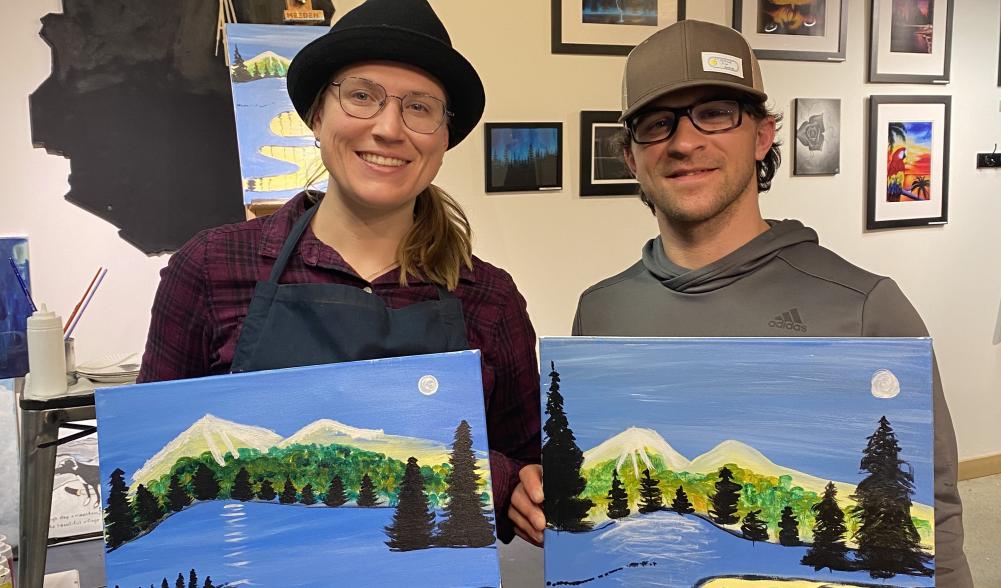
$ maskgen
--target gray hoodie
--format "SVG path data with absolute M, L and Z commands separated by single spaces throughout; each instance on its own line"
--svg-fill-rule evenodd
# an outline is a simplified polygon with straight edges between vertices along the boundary
M 573 325 L 573 335 L 589 336 L 668 337 L 762 337 L 779 336 L 834 337 L 927 337 L 924 322 L 893 280 L 864 271 L 818 244 L 817 233 L 796 220 L 768 221 L 772 228 L 717 262 L 693 271 L 673 264 L 664 252 L 660 237 L 650 240 L 644 247 L 641 260 L 624 271 L 589 288 L 581 295 Z M 956 485 L 958 459 L 954 430 L 936 364 L 934 371 L 936 538 L 936 585 L 940 588 L 972 588 L 973 584 L 963 549 L 962 509 Z

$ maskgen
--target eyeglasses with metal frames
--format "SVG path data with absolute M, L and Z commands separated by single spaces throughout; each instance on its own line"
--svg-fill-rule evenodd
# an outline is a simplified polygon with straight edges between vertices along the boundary
M 633 141 L 640 144 L 650 144 L 667 140 L 674 134 L 682 117 L 688 117 L 694 127 L 704 134 L 714 134 L 728 131 L 741 126 L 743 109 L 742 104 L 735 100 L 713 100 L 679 108 L 658 107 L 641 112 L 627 121 L 624 125 Z
M 433 96 L 419 92 L 410 92 L 403 96 L 390 95 L 381 84 L 364 78 L 350 76 L 328 84 L 337 88 L 339 104 L 346 114 L 356 118 L 367 119 L 372 118 L 382 111 L 390 98 L 395 98 L 401 102 L 401 114 L 404 124 L 412 131 L 423 134 L 431 134 L 437 131 L 448 117 L 454 116 L 452 112 L 448 111 L 443 101 Z

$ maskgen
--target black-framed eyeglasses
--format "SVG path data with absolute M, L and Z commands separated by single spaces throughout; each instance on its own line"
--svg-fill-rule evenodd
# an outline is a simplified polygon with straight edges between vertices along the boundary
M 337 89 L 339 104 L 346 114 L 356 118 L 367 119 L 374 117 L 385 108 L 389 98 L 395 98 L 400 101 L 402 120 L 407 127 L 416 133 L 429 134 L 436 132 L 447 118 L 453 115 L 442 100 L 425 93 L 411 92 L 403 96 L 390 95 L 382 85 L 368 79 L 350 76 L 329 84 Z
M 743 106 L 738 100 L 712 100 L 684 107 L 676 108 L 659 107 L 643 111 L 626 121 L 625 126 L 633 141 L 640 144 L 650 144 L 666 140 L 674 134 L 682 117 L 687 116 L 695 128 L 704 134 L 714 134 L 728 131 L 741 126 Z

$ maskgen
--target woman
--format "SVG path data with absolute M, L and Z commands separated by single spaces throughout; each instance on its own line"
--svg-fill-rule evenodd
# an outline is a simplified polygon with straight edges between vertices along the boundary
M 472 256 L 468 223 L 458 204 L 432 184 L 446 150 L 458 144 L 478 123 L 484 107 L 483 85 L 470 63 L 451 47 L 448 34 L 426 0 L 370 0 L 348 13 L 327 34 L 304 47 L 290 65 L 287 80 L 292 103 L 314 133 L 329 179 L 327 194 L 301 192 L 271 217 L 207 230 L 196 236 L 171 258 L 158 289 L 139 381 L 144 382 L 344 361 L 480 348 L 498 535 L 507 542 L 513 535 L 506 507 L 522 466 L 539 461 L 539 402 L 534 333 L 522 298 L 508 274 Z

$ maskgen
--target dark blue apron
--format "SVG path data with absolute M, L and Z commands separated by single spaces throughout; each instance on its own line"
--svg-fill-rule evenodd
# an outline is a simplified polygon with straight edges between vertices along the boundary
M 317 203 L 305 211 L 292 228 L 272 268 L 268 281 L 257 283 L 238 341 L 231 369 L 233 373 L 340 362 L 464 350 L 468 348 L 461 301 L 443 288 L 437 286 L 439 299 L 414 303 L 399 309 L 388 308 L 378 296 L 355 287 L 338 284 L 278 284 L 279 280 L 293 251 L 319 206 Z

